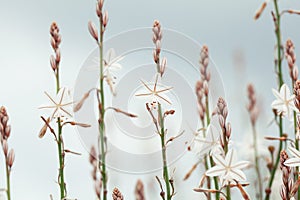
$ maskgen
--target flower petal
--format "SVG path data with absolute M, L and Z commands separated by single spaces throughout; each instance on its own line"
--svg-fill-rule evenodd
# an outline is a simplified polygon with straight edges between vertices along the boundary
M 217 165 L 211 168 L 207 171 L 206 171 L 205 175 L 208 176 L 213 176 L 211 177 L 218 176 L 219 176 L 225 172 L 225 168 L 221 166 Z
M 300 166 L 300 158 L 291 158 L 287 160 L 284 162 L 284 165 L 291 167 L 296 167 Z
M 300 151 L 297 150 L 297 149 L 290 146 L 289 145 L 288 149 L 291 154 L 295 157 L 300 158 Z

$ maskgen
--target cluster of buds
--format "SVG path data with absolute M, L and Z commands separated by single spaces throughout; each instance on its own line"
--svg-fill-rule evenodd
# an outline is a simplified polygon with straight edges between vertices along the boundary
M 162 77 L 164 73 L 166 68 L 167 63 L 167 59 L 164 57 L 160 63 L 160 59 L 161 45 L 162 33 L 161 26 L 159 21 L 155 20 L 153 26 L 152 30 L 153 32 L 153 36 L 152 40 L 155 45 L 155 49 L 153 52 L 153 58 L 155 63 L 156 63 L 158 67 L 158 71 Z
M 122 194 L 119 190 L 118 188 L 114 188 L 112 195 L 113 200 L 124 200 L 124 198 Z
M 98 171 L 98 167 L 97 162 L 98 164 L 97 158 L 97 154 L 96 150 L 94 146 L 92 146 L 90 152 L 89 161 L 93 168 L 91 175 L 94 182 L 94 187 L 96 195 L 98 199 L 101 199 L 101 195 L 102 183 L 100 179 L 99 180 Z
M 60 51 L 59 46 L 61 42 L 61 35 L 59 33 L 59 29 L 56 23 L 57 22 L 53 22 L 50 27 L 51 43 L 51 45 L 54 51 L 55 55 L 51 55 L 50 57 L 50 61 L 51 67 L 55 73 L 57 73 L 59 66 L 60 61 L 61 59 L 61 55 Z
M 11 127 L 8 123 L 9 118 L 6 110 L 5 107 L 2 106 L 0 109 L 0 127 L 1 139 L 1 143 L 5 158 L 6 162 L 7 167 L 8 165 L 9 173 L 11 168 L 12 167 L 14 162 L 15 156 L 14 150 L 12 149 L 9 150 L 7 142 L 10 136 L 11 131 Z
M 257 101 L 255 92 L 254 88 L 252 84 L 249 84 L 247 88 L 249 103 L 247 106 L 247 109 L 250 115 L 251 123 L 254 126 L 256 122 L 258 117 L 259 111 L 257 107 Z
M 205 91 L 203 83 L 200 79 L 196 84 L 195 91 L 197 98 L 198 111 L 201 121 L 203 121 L 205 116 L 206 108 L 206 106 L 204 102 L 204 92 L 205 94 L 204 89 Z
M 228 122 L 227 124 L 226 122 L 228 114 L 228 110 L 226 102 L 221 96 L 218 100 L 217 106 L 215 112 L 214 110 L 214 114 L 218 114 L 219 122 L 220 126 L 222 129 L 222 133 L 223 133 L 225 137 L 224 138 L 225 140 L 221 142 L 224 149 L 226 143 L 227 144 L 228 144 L 231 134 L 231 124 Z
M 290 191 L 292 190 L 293 186 L 293 180 L 294 179 L 290 178 L 292 173 L 291 172 L 291 168 L 285 165 L 284 162 L 288 159 L 288 155 L 285 150 L 282 150 L 280 153 L 280 168 L 282 172 L 282 183 L 280 193 L 281 197 L 283 200 L 287 200 L 290 199 Z
M 104 0 L 98 0 L 96 6 L 96 13 L 100 21 L 100 33 L 102 36 L 104 32 L 108 23 L 108 13 L 107 11 L 103 11 L 103 8 Z M 99 42 L 98 31 L 94 23 L 90 21 L 88 23 L 88 28 L 91 35 L 95 40 L 98 44 Z M 101 43 L 100 45 L 102 45 Z
M 209 71 L 207 70 L 209 63 L 209 51 L 207 46 L 205 45 L 204 45 L 201 50 L 200 55 L 200 59 L 199 61 L 200 65 L 200 69 L 201 77 L 204 83 L 205 82 L 209 82 L 211 77 L 211 75 Z
M 295 98 L 294 103 L 297 109 L 300 111 L 300 80 L 296 80 L 296 82 L 294 84 L 294 92 Z
M 290 76 L 294 83 L 297 80 L 298 76 L 298 67 L 296 65 L 296 61 L 295 48 L 293 43 L 290 39 L 286 41 L 285 51 L 285 55 L 289 68 L 289 72 Z
M 211 75 L 209 71 L 206 69 L 208 69 L 209 59 L 208 47 L 205 45 L 204 45 L 201 50 L 200 55 L 200 61 L 199 59 L 200 68 L 201 80 L 197 81 L 195 89 L 196 94 L 198 102 L 198 110 L 201 121 L 205 120 L 204 119 L 207 108 L 206 107 L 205 100 L 204 96 L 207 99 L 209 92 L 209 88 L 208 83 L 210 80 Z
M 140 180 L 138 180 L 136 184 L 135 191 L 135 199 L 138 200 L 145 200 L 144 187 L 144 185 L 142 181 Z

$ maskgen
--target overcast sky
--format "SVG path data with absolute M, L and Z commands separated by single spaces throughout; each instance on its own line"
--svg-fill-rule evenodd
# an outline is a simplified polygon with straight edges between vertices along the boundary
M 41 112 L 36 108 L 46 101 L 43 91 L 54 91 L 54 78 L 49 63 L 49 57 L 52 52 L 49 42 L 49 29 L 51 22 L 56 21 L 60 28 L 63 41 L 61 45 L 62 53 L 61 73 L 63 85 L 73 86 L 81 66 L 91 51 L 96 47 L 88 32 L 87 25 L 88 20 L 96 21 L 95 8 L 95 1 L 54 0 L 50 1 L 26 0 L 5 1 L 1 0 L 0 13 L 0 89 L 1 93 L 0 104 L 6 106 L 9 114 L 12 127 L 12 135 L 8 145 L 16 150 L 16 161 L 12 173 L 12 199 L 49 199 L 49 193 L 58 198 L 58 190 L 55 182 L 57 175 L 56 147 L 53 138 L 49 135 L 42 139 L 37 136 L 42 123 L 39 117 Z M 136 28 L 152 26 L 153 20 L 159 19 L 164 27 L 178 31 L 192 38 L 200 44 L 207 44 L 210 49 L 210 54 L 219 70 L 222 77 L 229 106 L 229 115 L 233 128 L 233 132 L 241 137 L 248 132 L 248 117 L 241 121 L 240 116 L 247 117 L 245 110 L 246 98 L 246 84 L 250 82 L 254 83 L 265 111 L 260 127 L 265 130 L 267 122 L 271 119 L 270 103 L 272 99 L 271 88 L 276 86 L 273 63 L 273 55 L 275 40 L 273 24 L 270 12 L 274 5 L 269 4 L 262 17 L 256 23 L 253 18 L 255 12 L 262 2 L 250 0 L 243 1 L 235 0 L 222 1 L 218 0 L 188 0 L 184 1 L 174 0 L 153 0 L 149 1 L 133 0 L 122 1 L 106 0 L 105 7 L 109 13 L 109 23 L 106 35 L 110 37 L 124 31 Z M 82 156 L 68 156 L 66 163 L 66 178 L 70 197 L 81 199 L 95 199 L 92 182 L 90 175 L 91 168 L 88 162 L 88 155 L 76 131 L 71 128 L 67 128 L 65 134 L 66 146 L 75 151 L 82 152 Z M 109 180 L 115 183 L 109 187 L 119 186 L 128 199 L 133 199 L 134 184 L 138 177 L 149 183 L 148 189 L 157 185 L 151 186 L 151 177 L 147 176 L 128 175 L 115 172 L 109 172 Z M 289 37 L 294 41 L 298 55 L 300 43 L 300 17 L 285 15 L 282 20 L 283 42 Z M 199 176 L 182 185 L 175 199 L 182 199 L 188 192 L 193 194 L 190 198 L 197 199 L 197 195 L 190 190 L 198 184 Z M 280 7 L 284 9 L 291 8 L 300 9 L 299 1 L 280 1 Z M 176 172 L 180 180 L 189 167 L 184 164 L 178 164 Z M 243 66 L 237 67 L 234 61 L 234 55 L 241 55 L 244 59 Z M 187 154 L 183 162 L 192 163 L 193 156 Z M 3 164 L 0 164 L 0 177 L 4 177 Z M 0 187 L 4 186 L 1 180 Z

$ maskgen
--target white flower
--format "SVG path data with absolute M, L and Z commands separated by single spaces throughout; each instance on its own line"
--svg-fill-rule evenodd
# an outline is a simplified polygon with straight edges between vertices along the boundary
M 140 93 L 134 95 L 139 97 L 144 96 L 149 97 L 149 98 L 146 102 L 151 104 L 153 108 L 156 108 L 156 106 L 158 102 L 161 103 L 160 99 L 161 100 L 169 104 L 170 105 L 172 104 L 168 97 L 164 94 L 162 93 L 170 92 L 168 91 L 172 89 L 172 87 L 167 87 L 161 86 L 157 84 L 159 75 L 157 73 L 156 75 L 155 82 L 153 86 L 153 89 L 149 87 L 150 84 L 147 85 L 144 81 L 141 81 L 146 90 Z
M 114 87 L 116 76 L 113 74 L 117 71 L 121 69 L 122 69 L 122 65 L 119 62 L 124 59 L 124 57 L 118 56 L 116 56 L 115 50 L 112 48 L 110 48 L 106 53 L 103 59 L 103 74 L 104 78 L 109 86 L 112 93 L 114 94 Z M 91 67 L 90 68 L 95 70 L 99 70 L 99 65 L 100 61 L 99 57 L 97 57 L 93 60 L 96 65 L 94 65 Z
M 69 94 L 68 90 L 65 88 L 61 88 L 54 99 L 46 92 L 45 93 L 47 97 L 48 97 L 50 101 L 50 105 L 42 106 L 38 108 L 41 109 L 49 109 L 53 110 L 51 117 L 51 120 L 58 117 L 62 118 L 63 117 L 72 117 L 71 112 L 73 102 L 71 100 L 70 102 Z
M 198 143 L 202 144 L 199 149 L 199 152 L 197 152 L 200 156 L 203 155 L 207 154 L 211 155 L 222 154 L 223 152 L 223 150 L 221 146 L 220 141 L 221 136 L 220 131 L 213 125 L 211 124 L 207 127 L 206 136 L 205 138 L 201 137 L 198 134 L 195 138 L 194 141 L 196 144 Z
M 278 114 L 283 115 L 284 117 L 286 114 L 291 121 L 293 116 L 293 111 L 297 111 L 296 106 L 295 108 L 294 101 L 295 95 L 291 95 L 290 90 L 286 84 L 283 84 L 280 89 L 280 92 L 279 92 L 273 88 L 272 91 L 274 95 L 277 99 L 272 102 L 272 108 L 276 110 L 277 110 Z
M 220 155 L 213 155 L 213 159 L 216 165 L 208 170 L 205 174 L 212 177 L 217 176 L 219 177 L 223 186 L 234 180 L 238 181 L 242 181 L 246 180 L 245 174 L 240 170 L 249 166 L 249 162 L 245 161 L 242 161 L 236 162 L 236 158 L 235 151 L 231 149 L 226 153 L 225 159 Z
M 300 165 L 300 151 L 292 147 L 288 147 L 289 152 L 295 157 L 287 159 L 284 163 L 284 165 L 291 167 L 299 167 Z

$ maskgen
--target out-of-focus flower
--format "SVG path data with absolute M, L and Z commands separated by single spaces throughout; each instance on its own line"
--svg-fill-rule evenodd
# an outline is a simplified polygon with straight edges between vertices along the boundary
M 50 101 L 50 105 L 42 106 L 38 108 L 41 109 L 50 109 L 54 111 L 52 111 L 51 120 L 57 118 L 61 118 L 66 117 L 64 118 L 72 117 L 71 113 L 72 107 L 73 102 L 70 100 L 69 93 L 66 88 L 61 88 L 54 99 L 46 92 L 45 93 L 47 97 L 48 97 Z
M 288 147 L 289 152 L 293 155 L 291 156 L 295 156 L 292 158 L 287 159 L 284 163 L 284 165 L 291 167 L 299 167 L 300 165 L 300 151 L 295 148 L 291 147 Z
M 198 147 L 196 154 L 197 153 L 201 156 L 206 154 L 213 155 L 219 155 L 223 153 L 223 151 L 222 147 L 220 143 L 221 133 L 214 125 L 211 124 L 207 127 L 206 136 L 205 138 L 198 135 L 195 137 L 194 142 L 196 146 L 199 145 L 199 149 Z M 196 144 L 199 143 L 201 144 Z
M 296 111 L 297 113 L 297 110 L 294 104 L 295 95 L 291 95 L 290 90 L 286 84 L 283 84 L 281 87 L 279 93 L 277 90 L 273 89 L 272 90 L 273 93 L 276 98 L 277 99 L 272 102 L 272 108 L 276 110 L 279 115 L 286 116 L 291 120 L 292 120 L 293 116 L 293 111 Z
M 245 181 L 246 177 L 244 173 L 241 169 L 245 168 L 249 166 L 249 162 L 245 161 L 236 161 L 236 157 L 235 152 L 233 149 L 229 149 L 224 159 L 221 155 L 214 155 L 212 156 L 214 161 L 216 165 L 208 170 L 205 174 L 212 177 L 218 176 L 220 179 L 223 186 L 235 180 L 236 181 Z

